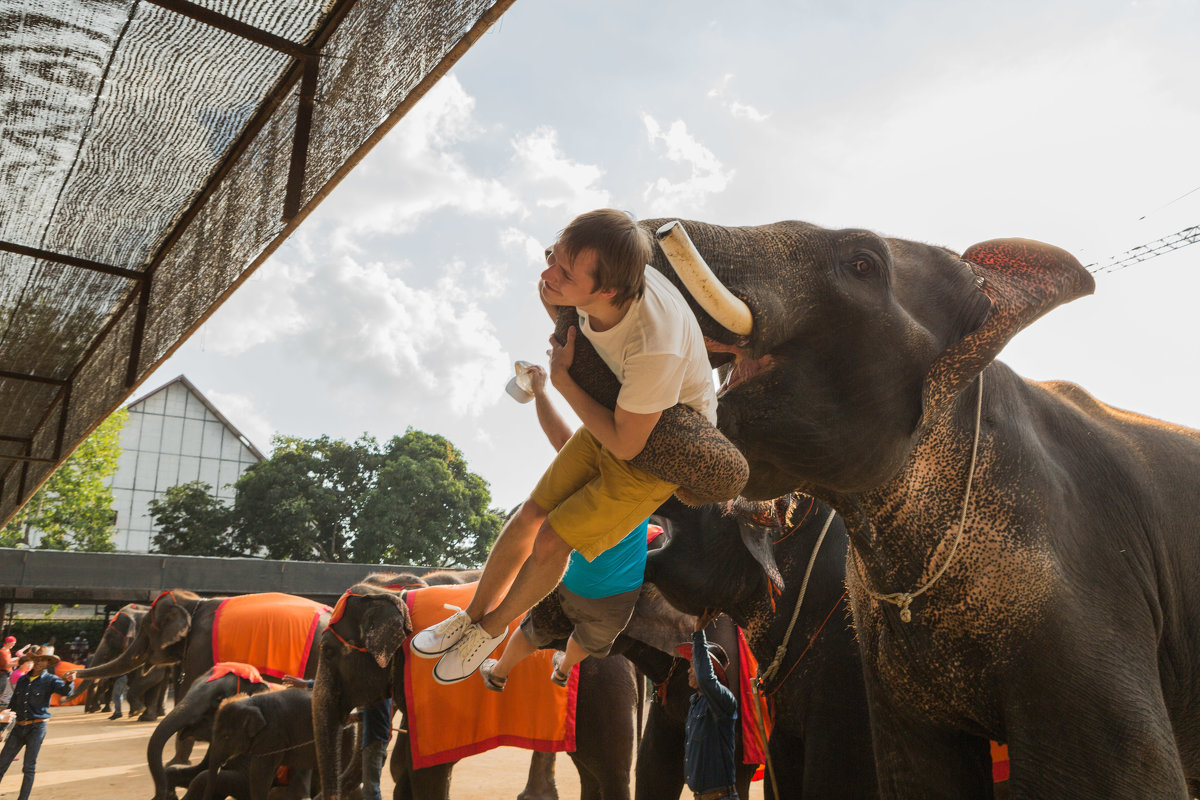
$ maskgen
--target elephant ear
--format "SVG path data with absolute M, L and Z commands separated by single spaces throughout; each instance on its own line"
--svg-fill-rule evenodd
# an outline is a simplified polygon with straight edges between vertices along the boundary
M 256 706 L 250 703 L 242 702 L 242 718 L 240 722 L 243 729 L 250 740 L 253 740 L 261 731 L 267 727 L 267 722 L 261 710 Z
M 768 580 L 781 592 L 784 587 L 784 581 L 780 570 L 776 562 L 773 549 L 775 529 L 758 525 L 739 519 L 738 528 L 743 544 L 754 559 L 762 568 Z
M 973 245 L 962 256 L 980 280 L 980 289 L 992 304 L 991 314 L 977 329 L 946 349 L 932 365 L 925 386 L 923 401 L 923 423 L 927 424 L 948 409 L 953 400 L 990 363 L 1013 336 L 1054 307 L 1094 292 L 1094 279 L 1075 257 L 1058 247 L 1027 239 L 999 239 Z
M 407 606 L 400 594 L 381 594 L 362 599 L 370 605 L 361 617 L 360 635 L 366 650 L 375 660 L 380 668 L 386 668 L 412 631 L 412 626 Z
M 691 505 L 729 500 L 738 496 L 749 478 L 749 465 L 740 451 L 701 414 L 681 403 L 663 411 L 643 450 L 629 462 L 664 481 L 680 486 L 679 499 Z M 570 375 L 591 397 L 610 410 L 615 409 L 620 384 L 615 375 L 600 357 L 585 336 L 580 335 L 575 338 L 575 353 Z M 579 325 L 578 312 L 572 307 L 559 307 L 555 336 L 560 343 L 565 343 L 568 329 Z
M 190 629 L 192 620 L 191 615 L 186 609 L 176 604 L 158 607 L 158 615 L 157 626 L 160 632 L 160 639 L 159 646 L 164 648 L 182 640 L 186 637 Z

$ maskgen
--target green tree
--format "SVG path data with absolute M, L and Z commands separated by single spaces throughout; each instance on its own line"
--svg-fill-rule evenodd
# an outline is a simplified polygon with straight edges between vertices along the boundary
M 363 499 L 374 482 L 379 460 L 378 444 L 374 438 L 365 435 L 352 443 L 323 436 L 317 439 L 276 436 L 272 441 L 273 453 L 270 458 L 249 468 L 237 481 L 235 506 L 237 541 L 244 552 L 276 559 L 303 560 L 349 561 L 352 555 L 349 544 L 353 540 Z
M 174 555 L 237 556 L 243 555 L 236 542 L 232 528 L 234 517 L 232 509 L 215 496 L 211 485 L 199 480 L 168 488 L 161 499 L 152 499 L 148 505 L 156 530 L 152 538 L 152 545 L 155 552 Z
M 354 557 L 358 562 L 414 564 L 442 567 L 472 567 L 482 564 L 502 524 L 503 512 L 489 508 L 490 492 L 488 485 L 481 477 L 469 471 L 461 453 L 444 437 L 410 429 L 401 437 L 394 437 L 385 450 L 375 484 L 365 499 L 354 544 Z
M 128 418 L 127 410 L 119 409 L 107 418 L 52 475 L 0 533 L 0 545 L 11 546 L 27 541 L 34 530 L 40 534 L 39 549 L 108 552 L 114 550 L 114 528 L 113 495 L 107 480 L 115 473 L 120 452 L 120 433 Z

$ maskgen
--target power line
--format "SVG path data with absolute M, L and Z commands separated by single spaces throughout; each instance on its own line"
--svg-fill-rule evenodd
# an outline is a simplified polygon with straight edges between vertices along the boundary
M 1120 255 L 1111 257 L 1106 262 L 1087 265 L 1086 269 L 1094 274 L 1111 273 L 1129 266 L 1187 246 L 1200 242 L 1200 225 L 1196 225 L 1149 243 L 1137 246 Z

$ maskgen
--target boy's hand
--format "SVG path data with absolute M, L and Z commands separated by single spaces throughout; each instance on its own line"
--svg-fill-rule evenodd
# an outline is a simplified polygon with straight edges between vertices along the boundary
M 282 683 L 286 686 L 293 688 L 307 688 L 307 680 L 299 677 L 294 676 L 289 674 L 284 676 L 282 679 Z
M 526 374 L 529 375 L 531 391 L 535 396 L 540 396 L 544 393 L 547 376 L 546 372 L 541 366 L 535 365 L 527 370 Z
M 699 631 L 703 630 L 722 613 L 720 609 L 708 608 L 698 617 L 694 626 L 694 631 Z
M 550 337 L 551 348 L 549 365 L 551 382 L 557 387 L 564 379 L 570 380 L 568 372 L 573 363 L 575 339 L 577 331 L 576 326 L 571 326 L 568 331 L 565 345 L 560 345 L 554 336 Z

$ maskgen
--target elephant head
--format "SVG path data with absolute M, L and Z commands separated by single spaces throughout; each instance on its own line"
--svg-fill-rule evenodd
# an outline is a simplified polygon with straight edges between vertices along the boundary
M 163 593 L 153 602 L 137 627 L 136 635 L 115 658 L 103 663 L 97 659 L 95 666 L 79 671 L 79 678 L 107 678 L 126 674 L 143 665 L 165 665 L 177 663 L 182 659 L 192 624 L 192 615 L 203 598 L 186 590 L 171 590 Z
M 313 692 L 313 723 L 323 797 L 334 798 L 338 796 L 334 785 L 339 772 L 338 733 L 348 714 L 355 708 L 370 705 L 390 695 L 403 694 L 402 658 L 397 656 L 404 641 L 413 630 L 403 594 L 371 583 L 364 582 L 352 586 L 337 603 L 327 629 L 321 637 L 318 669 Z
M 670 533 L 667 543 L 647 556 L 646 581 L 654 584 L 671 605 L 685 613 L 699 615 L 709 608 L 717 608 L 730 615 L 739 626 L 746 627 L 749 623 L 744 610 L 752 603 L 771 600 L 772 592 L 785 588 L 773 547 L 773 541 L 778 535 L 774 504 L 770 504 L 770 519 L 757 519 L 759 509 L 746 501 L 693 508 L 672 499 L 656 511 L 656 518 L 663 520 Z M 789 520 L 801 502 L 794 494 L 779 500 L 780 520 Z
M 728 227 L 660 219 L 641 223 L 658 233 L 676 262 L 658 253 L 653 264 L 679 284 L 724 286 L 728 293 L 718 300 L 688 296 L 707 340 L 712 364 L 723 369 L 718 426 L 748 459 L 750 476 L 743 495 L 760 500 L 777 497 L 797 489 L 827 499 L 867 491 L 888 482 L 902 468 L 922 433 L 951 410 L 955 399 L 1018 331 L 1055 306 L 1093 291 L 1093 279 L 1072 256 L 1058 248 L 1024 239 L 998 240 L 975 245 L 961 256 L 941 247 L 882 237 L 861 229 L 830 230 L 796 220 L 755 227 Z M 682 230 L 692 238 L 694 249 L 682 240 Z M 699 278 L 680 279 L 675 269 Z
M 268 722 L 262 711 L 257 705 L 245 702 L 251 695 L 239 694 L 222 701 L 217 711 L 213 724 L 213 740 L 210 746 L 217 752 L 210 756 L 210 765 L 222 766 L 228 758 L 235 754 L 251 752 L 251 746 L 255 739 L 267 726 Z
M 141 621 L 147 613 L 147 605 L 127 604 L 117 611 L 105 629 L 90 659 L 91 664 L 99 665 L 106 664 L 122 654 L 136 639 Z M 96 710 L 101 706 L 91 679 L 85 679 L 79 691 L 88 693 L 87 707 L 90 712 Z

